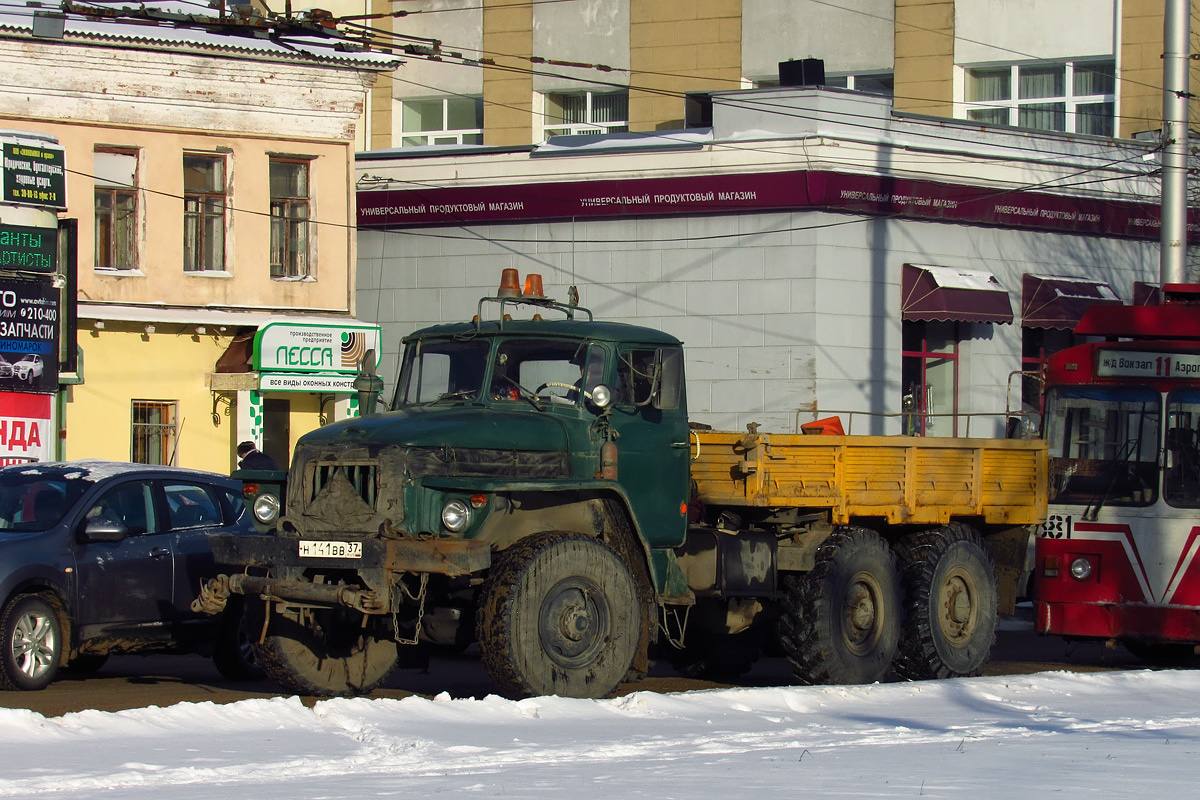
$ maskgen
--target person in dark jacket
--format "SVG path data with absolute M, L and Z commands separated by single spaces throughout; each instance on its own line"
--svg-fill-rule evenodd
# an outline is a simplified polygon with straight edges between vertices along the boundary
M 278 470 L 279 468 L 274 459 L 258 450 L 254 442 L 244 441 L 237 446 L 238 464 L 239 469 L 256 470 Z

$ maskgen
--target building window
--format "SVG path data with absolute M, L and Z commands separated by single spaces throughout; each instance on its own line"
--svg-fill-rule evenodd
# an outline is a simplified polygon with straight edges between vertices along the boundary
M 1039 62 L 991 67 L 969 68 L 965 70 L 965 114 L 968 119 L 993 124 L 1107 136 L 1115 135 L 1115 61 L 1077 62 L 1054 63 Z
M 551 93 L 544 96 L 543 137 L 547 138 L 557 135 L 597 134 L 628 131 L 628 92 L 597 93 L 589 92 L 566 94 Z
M 221 271 L 225 269 L 226 164 L 223 156 L 184 155 L 184 270 L 188 272 Z
M 890 97 L 894 95 L 894 74 L 889 72 L 873 73 L 851 74 L 837 76 L 827 76 L 824 86 L 836 88 L 844 88 L 861 92 L 882 95 Z
M 958 392 L 959 324 L 954 322 L 904 321 L 902 362 L 904 434 L 924 436 L 958 436 Z
M 93 168 L 95 211 L 95 237 L 94 268 L 98 270 L 132 270 L 138 268 L 138 198 L 137 185 L 138 155 L 136 151 L 97 150 L 94 154 Z
M 174 463 L 177 432 L 176 423 L 176 403 L 166 401 L 142 401 L 134 400 L 132 404 L 131 451 L 131 462 L 138 463 L 160 465 L 169 465 Z
M 430 145 L 483 144 L 483 98 L 461 97 L 401 100 L 402 147 Z
M 894 93 L 894 74 L 890 72 L 874 72 L 868 73 L 833 75 L 827 75 L 821 87 L 840 88 L 892 97 Z M 757 80 L 752 81 L 754 88 L 772 88 L 781 86 L 778 77 Z
M 270 273 L 273 278 L 311 278 L 310 237 L 309 161 L 271 159 L 269 179 L 271 198 L 271 256 Z

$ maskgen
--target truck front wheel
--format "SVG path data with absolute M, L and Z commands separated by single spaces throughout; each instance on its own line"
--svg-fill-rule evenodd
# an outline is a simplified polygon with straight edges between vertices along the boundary
M 897 545 L 897 555 L 901 563 L 906 612 L 900 647 L 895 667 L 898 674 L 911 679 L 932 679 L 980 675 L 993 645 L 998 611 L 997 583 L 993 563 L 976 531 L 960 522 L 908 536 Z
M 797 680 L 806 684 L 856 684 L 876 682 L 885 676 L 896 654 L 900 628 L 900 600 L 897 573 L 892 553 L 882 538 L 868 529 L 850 527 L 837 529 L 817 548 L 815 569 L 807 573 L 786 575 L 783 615 L 780 622 L 781 641 Z
M 641 638 L 642 615 L 636 584 L 626 564 L 607 545 L 593 538 L 572 533 L 554 532 L 529 537 L 503 552 L 484 583 L 477 623 L 483 665 L 499 691 L 510 696 L 555 695 L 595 699 L 609 695 L 628 673 Z
M 329 697 L 367 694 L 385 680 L 395 667 L 398 656 L 397 644 L 376 617 L 364 626 L 362 614 L 346 609 L 320 609 L 302 615 L 296 610 L 272 613 L 268 631 L 262 642 L 252 645 L 254 659 L 268 677 L 289 691 L 304 695 Z M 246 631 L 260 631 L 263 601 L 252 600 L 246 603 Z

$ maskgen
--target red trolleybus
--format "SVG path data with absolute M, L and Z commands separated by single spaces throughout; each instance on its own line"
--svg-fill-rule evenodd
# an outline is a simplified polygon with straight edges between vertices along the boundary
M 1048 360 L 1042 432 L 1048 444 L 1050 512 L 1037 540 L 1033 593 L 1039 633 L 1121 642 L 1137 655 L 1153 661 L 1189 656 L 1200 643 L 1200 371 L 1200 285 L 1169 284 L 1163 287 L 1163 302 L 1156 306 L 1105 306 L 1088 309 L 1075 333 L 1108 338 L 1060 351 Z

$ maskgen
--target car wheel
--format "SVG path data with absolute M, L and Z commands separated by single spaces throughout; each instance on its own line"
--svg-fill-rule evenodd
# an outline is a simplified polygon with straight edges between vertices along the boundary
M 3 644 L 3 651 L 0 655 L 0 687 L 12 690 L 41 690 L 50 684 L 56 676 L 62 654 L 62 641 L 61 624 L 55 611 L 42 597 L 27 595 L 11 601 L 0 616 L 0 634 Z

